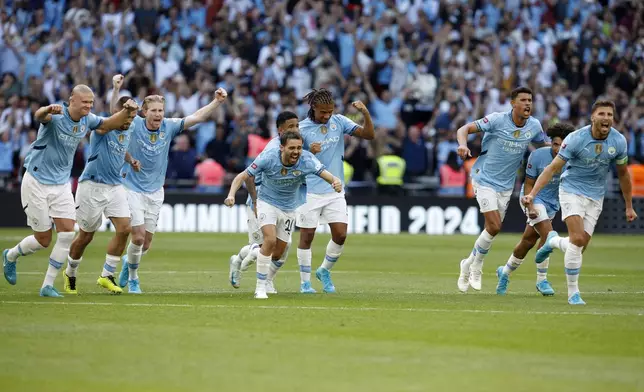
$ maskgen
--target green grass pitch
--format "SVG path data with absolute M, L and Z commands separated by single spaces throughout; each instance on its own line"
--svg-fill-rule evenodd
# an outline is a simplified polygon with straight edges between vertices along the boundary
M 42 298 L 37 295 L 47 266 L 48 251 L 19 260 L 17 286 L 0 281 L 0 391 L 263 391 L 390 391 L 644 391 L 644 275 L 643 236 L 601 236 L 594 239 L 584 257 L 580 285 L 587 307 L 568 306 L 562 254 L 557 251 L 551 257 L 550 280 L 558 294 L 547 298 L 535 292 L 534 251 L 529 254 L 523 266 L 512 277 L 508 296 L 495 296 L 495 268 L 505 262 L 519 235 L 502 235 L 496 240 L 485 262 L 482 292 L 457 293 L 458 262 L 470 252 L 475 237 L 464 236 L 352 235 L 332 275 L 339 294 L 300 295 L 295 248 L 275 282 L 279 293 L 264 301 L 253 300 L 254 269 L 245 274 L 239 291 L 228 284 L 228 257 L 246 242 L 243 234 L 158 233 L 150 253 L 141 261 L 140 276 L 144 295 L 110 295 L 94 284 L 101 270 L 109 233 L 100 233 L 89 247 L 79 270 L 79 296 L 59 299 Z M 25 230 L 0 230 L 0 249 L 12 246 L 29 232 Z M 314 269 L 319 266 L 329 236 L 319 234 L 314 243 Z M 55 284 L 62 292 L 62 277 Z M 320 291 L 320 283 L 314 280 L 313 287 Z

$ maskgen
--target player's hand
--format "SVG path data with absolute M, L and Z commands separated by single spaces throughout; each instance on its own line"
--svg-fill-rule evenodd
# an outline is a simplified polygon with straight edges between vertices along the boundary
M 123 109 L 124 109 L 130 113 L 135 112 L 139 109 L 138 105 L 134 100 L 130 99 L 123 105 Z
M 321 146 L 321 142 L 314 142 L 309 145 L 309 151 L 313 154 L 318 154 L 322 150 Z
M 124 80 L 124 76 L 122 74 L 118 74 L 114 76 L 113 77 L 112 82 L 113 80 L 113 85 L 114 89 L 116 89 L 120 90 Z
M 62 114 L 63 113 L 63 109 L 62 105 L 54 104 L 48 106 L 48 113 L 52 115 Z
M 137 159 L 132 159 L 130 163 L 131 166 L 135 172 L 140 172 L 141 169 L 141 165 L 140 161 L 136 160 Z
M 538 213 L 535 208 L 534 210 L 533 204 L 529 204 L 531 205 L 526 207 L 528 216 L 531 219 L 535 219 L 538 217 Z
M 628 222 L 632 222 L 638 218 L 637 214 L 633 208 L 627 208 L 625 212 L 626 214 L 627 223 Z
M 338 177 L 334 177 L 332 184 L 331 184 L 334 190 L 338 193 L 342 192 L 342 185 L 341 181 Z
M 227 92 L 226 90 L 222 88 L 218 88 L 215 92 L 215 101 L 222 103 L 227 97 Z
M 471 152 L 467 146 L 459 146 L 457 149 L 457 153 L 460 158 L 464 160 L 468 159 L 467 158 L 472 156 L 471 153 Z
M 224 203 L 226 206 L 231 207 L 235 204 L 235 197 L 230 195 L 225 199 Z
M 526 195 L 522 197 L 521 202 L 524 206 L 530 209 L 531 207 L 532 209 L 533 200 L 533 196 L 529 195 Z
M 363 114 L 369 113 L 368 112 L 368 110 L 364 103 L 361 101 L 356 101 L 352 103 L 352 106 L 357 109 L 357 110 Z

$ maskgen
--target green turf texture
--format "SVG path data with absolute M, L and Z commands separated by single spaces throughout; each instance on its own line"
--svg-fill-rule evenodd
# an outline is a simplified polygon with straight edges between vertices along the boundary
M 597 236 L 586 253 L 579 282 L 586 307 L 567 305 L 562 253 L 555 251 L 550 260 L 550 279 L 557 293 L 554 297 L 541 297 L 535 290 L 534 251 L 529 254 L 523 266 L 512 275 L 508 296 L 495 296 L 495 269 L 506 261 L 519 235 L 499 235 L 485 262 L 482 291 L 460 294 L 456 287 L 459 261 L 469 253 L 476 237 L 465 236 L 351 235 L 332 275 L 338 294 L 299 295 L 299 277 L 295 248 L 300 235 L 295 233 L 293 250 L 275 283 L 279 293 L 264 301 L 253 300 L 254 267 L 243 275 L 242 287 L 236 291 L 228 284 L 228 258 L 245 243 L 245 234 L 158 233 L 149 254 L 144 257 L 139 268 L 143 295 L 109 295 L 95 284 L 102 267 L 109 233 L 99 233 L 85 254 L 79 273 L 79 296 L 54 299 L 37 296 L 47 265 L 49 250 L 19 260 L 17 286 L 11 286 L 0 277 L 0 391 L 312 391 L 394 391 L 644 391 L 644 237 Z M 13 245 L 29 232 L 24 230 L 0 230 L 0 250 Z M 318 234 L 313 247 L 313 271 L 320 265 L 329 236 Z M 313 287 L 321 292 L 321 285 L 313 277 Z M 55 284 L 62 293 L 62 276 Z

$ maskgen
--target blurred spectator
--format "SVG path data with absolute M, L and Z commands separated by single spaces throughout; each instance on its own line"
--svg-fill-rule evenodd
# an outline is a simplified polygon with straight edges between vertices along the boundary
M 190 146 L 190 140 L 186 134 L 181 134 L 176 136 L 174 142 L 175 143 L 170 153 L 167 174 L 167 178 L 174 180 L 177 188 L 189 188 L 194 187 L 194 181 L 195 169 L 197 162 L 197 155 L 195 149 Z
M 198 161 L 212 159 L 231 175 L 244 169 L 270 137 L 277 135 L 273 120 L 281 110 L 292 110 L 303 119 L 309 107 L 301 98 L 314 87 L 327 87 L 335 96 L 336 110 L 360 124 L 362 116 L 350 107 L 352 101 L 361 100 L 370 107 L 379 135 L 371 142 L 347 138 L 345 160 L 354 168 L 353 183 L 375 186 L 378 175 L 377 159 L 389 150 L 406 160 L 405 182 L 435 193 L 441 172 L 455 146 L 455 129 L 490 112 L 511 110 L 508 92 L 522 83 L 534 89 L 533 115 L 546 127 L 558 121 L 567 121 L 578 127 L 588 125 L 592 103 L 599 97 L 617 102 L 616 126 L 629 140 L 629 160 L 644 162 L 644 2 L 631 0 L 599 1 L 481 0 L 477 1 L 399 0 L 199 0 L 187 1 L 151 0 L 6 1 L 0 13 L 0 132 L 5 133 L 14 166 L 8 184 L 18 185 L 20 165 L 37 128 L 33 115 L 39 106 L 65 101 L 75 83 L 90 84 L 96 93 L 94 113 L 108 115 L 111 76 L 119 72 L 126 76 L 121 94 L 132 96 L 139 104 L 147 94 L 164 94 L 167 117 L 185 117 L 209 101 L 216 87 L 226 87 L 230 97 L 209 122 L 187 130 L 176 142 L 169 183 L 179 177 L 194 182 L 194 168 Z M 77 177 L 83 167 L 87 144 L 80 145 L 72 175 Z M 481 145 L 480 133 L 469 136 L 472 151 Z M 471 161 L 463 162 L 466 173 Z
M 454 150 L 449 152 L 446 163 L 441 166 L 439 170 L 440 172 L 440 188 L 438 194 L 441 196 L 465 196 L 465 187 L 467 180 L 465 169 L 460 164 L 458 155 Z
M 201 192 L 220 193 L 224 191 L 223 187 L 225 175 L 225 171 L 221 164 L 210 157 L 207 157 L 204 161 L 198 164 L 195 169 L 195 175 L 197 178 L 197 190 Z

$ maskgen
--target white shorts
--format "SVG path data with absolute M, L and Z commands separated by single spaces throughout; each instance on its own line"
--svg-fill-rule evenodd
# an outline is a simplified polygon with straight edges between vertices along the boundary
M 49 185 L 43 184 L 33 177 L 29 172 L 25 172 L 21 185 L 21 204 L 27 216 L 27 222 L 34 232 L 44 232 L 52 229 L 52 218 L 59 218 L 75 220 L 76 216 L 74 201 L 70 183 L 59 185 Z
M 98 183 L 91 181 L 82 181 L 78 186 L 76 196 L 76 219 L 79 225 L 80 229 L 86 232 L 95 232 L 102 225 L 103 215 L 108 218 L 130 218 L 130 212 L 126 189 L 121 185 L 111 185 Z
M 480 212 L 483 213 L 498 210 L 501 217 L 501 221 L 503 221 L 513 192 L 511 190 L 499 192 L 489 187 L 483 186 L 472 180 L 472 184 L 475 195 L 480 208 Z
M 548 216 L 546 207 L 542 204 L 538 203 L 534 203 L 533 206 L 537 213 L 537 218 L 531 219 L 528 215 L 527 209 L 525 207 L 521 202 L 519 198 L 519 203 L 527 218 L 527 224 L 532 227 L 533 227 L 539 223 L 547 220 L 551 220 L 554 216 L 552 217 Z
M 289 212 L 284 211 L 261 200 L 257 200 L 257 209 L 260 227 L 267 225 L 276 225 L 276 237 L 286 243 L 290 242 L 291 237 L 295 223 L 296 214 L 295 211 Z
M 249 242 L 250 245 L 255 244 L 261 245 L 263 242 L 263 234 L 260 226 L 259 221 L 255 214 L 253 210 L 250 206 L 247 206 L 247 226 Z
M 128 202 L 131 215 L 131 226 L 133 227 L 145 225 L 145 230 L 150 233 L 154 233 L 156 229 L 160 211 L 164 200 L 164 189 L 162 188 L 152 193 L 143 193 L 128 189 L 126 189 Z
M 319 224 L 334 223 L 343 223 L 348 224 L 348 212 L 347 205 L 344 193 L 315 194 L 307 193 L 306 199 L 306 203 L 298 208 L 297 213 L 297 226 L 301 228 L 317 228 Z
M 572 194 L 560 189 L 559 195 L 562 213 L 562 220 L 565 221 L 568 217 L 577 215 L 583 219 L 584 230 L 591 236 L 592 236 L 603 207 L 603 198 L 600 200 L 594 200 L 581 195 Z

